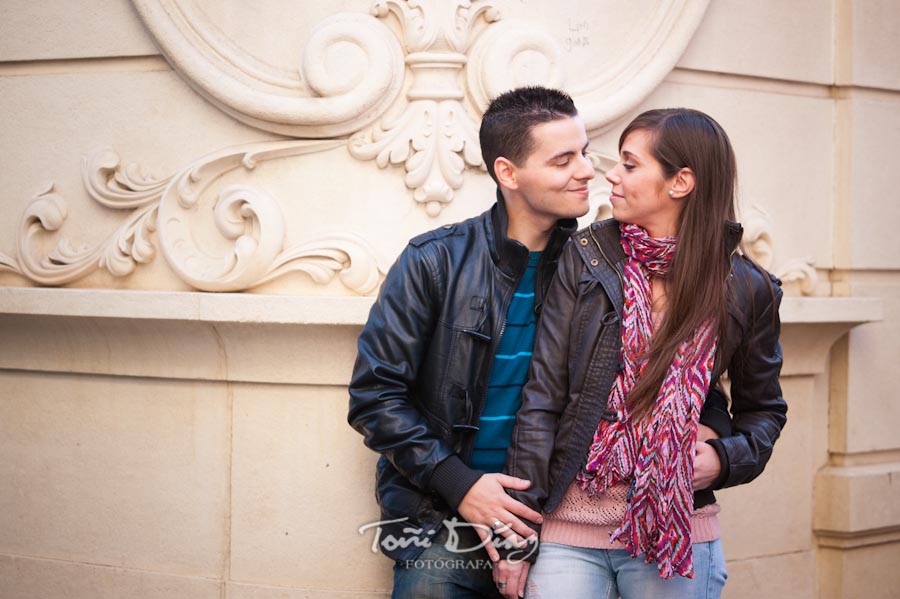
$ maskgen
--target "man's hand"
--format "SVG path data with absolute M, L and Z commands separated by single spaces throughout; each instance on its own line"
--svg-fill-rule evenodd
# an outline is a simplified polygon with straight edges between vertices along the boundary
M 525 561 L 503 559 L 495 563 L 493 569 L 493 578 L 500 594 L 507 599 L 517 599 L 525 596 L 525 586 L 530 566 L 529 562 Z
M 474 527 L 485 547 L 491 560 L 496 563 L 500 557 L 498 551 L 490 542 L 491 535 L 487 529 L 492 529 L 517 545 L 537 534 L 521 521 L 520 517 L 538 523 L 543 522 L 540 514 L 509 496 L 504 489 L 525 490 L 531 485 L 530 481 L 502 474 L 483 474 L 469 490 L 460 504 L 458 510 L 461 515 L 468 523 L 482 525 Z
M 709 488 L 718 477 L 720 475 L 722 466 L 717 452 L 711 445 L 705 442 L 697 442 L 694 463 L 693 489 L 698 490 Z
M 710 427 L 703 424 L 698 424 L 697 437 L 697 443 L 705 442 L 706 440 L 719 438 L 719 435 Z

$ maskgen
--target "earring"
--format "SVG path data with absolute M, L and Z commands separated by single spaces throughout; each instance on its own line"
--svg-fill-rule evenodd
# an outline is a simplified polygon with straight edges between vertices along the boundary
M 674 194 L 673 190 L 672 189 L 668 190 L 668 196 L 673 196 Z

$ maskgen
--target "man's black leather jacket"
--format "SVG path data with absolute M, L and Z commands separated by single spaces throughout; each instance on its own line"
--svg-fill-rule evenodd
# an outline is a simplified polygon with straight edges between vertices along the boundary
M 622 311 L 623 307 L 622 272 L 626 258 L 619 241 L 619 226 L 615 220 L 600 221 L 573 236 L 561 255 L 556 279 L 548 292 L 547 306 L 537 330 L 531 376 L 523 392 L 523 407 L 519 410 L 505 469 L 506 473 L 533 481 L 529 490 L 510 492 L 513 497 L 537 510 L 554 511 L 583 463 L 599 421 L 604 417 L 616 417 L 606 413 L 608 393 L 620 365 Z M 712 489 L 747 483 L 763 471 L 786 420 L 787 406 L 782 396 L 779 377 L 782 362 L 778 309 L 781 298 L 780 282 L 733 252 L 741 237 L 740 225 L 729 223 L 729 247 L 722 250 L 732 252 L 727 330 L 719 345 L 710 384 L 712 389 L 726 369 L 730 377 L 734 433 L 708 441 L 716 450 L 723 468 Z M 713 502 L 712 490 L 695 491 L 695 508 Z
M 404 519 L 382 527 L 382 540 L 391 534 L 395 539 L 432 538 L 444 519 L 452 516 L 463 497 L 483 473 L 467 467 L 485 398 L 488 378 L 511 298 L 528 264 L 529 249 L 506 235 L 508 221 L 503 200 L 498 192 L 498 203 L 480 216 L 428 232 L 411 240 L 387 275 L 358 342 L 358 355 L 351 378 L 349 423 L 364 436 L 366 445 L 381 455 L 377 467 L 376 495 L 382 511 L 382 521 Z M 542 254 L 536 275 L 535 303 L 538 311 L 556 268 L 559 252 L 576 227 L 575 219 L 559 222 Z M 391 558 L 402 560 L 414 559 L 423 549 L 415 542 L 407 547 L 390 548 L 391 543 L 382 543 L 382 550 Z
M 496 347 L 502 334 L 509 302 L 528 264 L 528 248 L 506 235 L 508 221 L 503 200 L 498 192 L 498 203 L 480 216 L 423 234 L 411 240 L 387 275 L 358 342 L 358 355 L 349 387 L 350 403 L 348 422 L 364 436 L 366 445 L 381 455 L 376 468 L 376 493 L 383 523 L 381 530 L 381 551 L 397 560 L 413 560 L 423 551 L 422 540 L 434 538 L 444 519 L 453 517 L 463 497 L 483 473 L 468 467 Z M 562 248 L 575 228 L 575 220 L 560 221 L 542 254 L 536 277 L 536 310 L 539 314 Z M 722 435 L 731 433 L 723 398 L 717 398 L 703 414 L 712 413 L 714 404 L 718 407 L 718 426 L 707 417 L 702 419 Z

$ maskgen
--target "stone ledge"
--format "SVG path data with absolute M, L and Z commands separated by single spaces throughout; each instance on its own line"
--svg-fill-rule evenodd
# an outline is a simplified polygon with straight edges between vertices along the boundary
M 785 297 L 782 302 L 780 313 L 782 323 L 789 324 L 842 323 L 850 323 L 861 324 L 867 322 L 879 321 L 883 319 L 883 301 L 879 298 L 845 297 Z
M 366 321 L 374 297 L 262 295 L 258 294 L 159 291 L 109 290 L 19 287 L 0 288 L 0 314 L 153 320 L 184 321 L 220 323 L 360 325 Z
M 846 550 L 885 544 L 896 544 L 900 547 L 900 525 L 890 528 L 863 531 L 854 533 L 843 533 L 835 531 L 815 530 L 818 546 Z
M 306 296 L 160 291 L 109 290 L 23 287 L 0 287 L 0 314 L 35 315 L 149 320 L 289 324 L 361 325 L 365 323 L 374 297 L 332 296 Z M 834 297 L 813 298 L 785 297 L 780 312 L 783 324 L 851 323 L 856 324 L 881 320 L 883 316 L 882 300 L 875 298 Z
M 356 348 L 356 337 L 367 318 L 374 297 L 262 295 L 258 294 L 11 287 L 0 287 L 0 326 L 6 343 L 0 345 L 0 368 L 119 375 L 278 383 L 346 384 Z M 855 326 L 882 317 L 881 299 L 866 298 L 785 298 L 782 307 L 782 342 L 785 358 L 782 377 L 824 373 L 832 344 Z

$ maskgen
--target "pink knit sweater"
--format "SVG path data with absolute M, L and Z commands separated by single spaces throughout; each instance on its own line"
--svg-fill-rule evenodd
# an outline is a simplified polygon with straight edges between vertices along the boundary
M 580 547 L 604 549 L 625 549 L 624 544 L 619 541 L 611 543 L 609 537 L 620 525 L 625 512 L 628 484 L 620 483 L 613 486 L 604 494 L 591 497 L 583 490 L 577 482 L 573 482 L 569 487 L 559 506 L 551 513 L 545 514 L 541 534 L 541 541 Z M 717 540 L 720 536 L 720 528 L 717 516 L 721 508 L 718 504 L 714 503 L 694 511 L 691 519 L 693 543 L 707 542 Z

